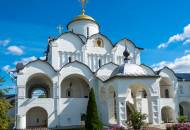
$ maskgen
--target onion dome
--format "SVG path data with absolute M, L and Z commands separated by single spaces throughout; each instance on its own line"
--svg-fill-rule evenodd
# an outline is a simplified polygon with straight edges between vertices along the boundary
M 84 38 L 88 38 L 93 35 L 99 33 L 99 25 L 92 17 L 85 14 L 84 5 L 85 7 L 86 0 L 80 0 L 82 5 L 82 10 L 81 14 L 75 17 L 72 21 L 68 23 L 67 27 L 68 31 L 70 31 L 76 34 L 82 35 L 86 37 Z
M 124 58 L 125 56 L 124 61 L 127 61 L 131 59 L 129 58 L 130 54 L 127 48 L 126 48 L 123 53 Z
M 83 10 L 82 9 L 82 14 L 77 16 L 73 19 L 73 21 L 82 20 L 88 20 L 95 21 L 91 16 L 85 15 L 85 11 Z

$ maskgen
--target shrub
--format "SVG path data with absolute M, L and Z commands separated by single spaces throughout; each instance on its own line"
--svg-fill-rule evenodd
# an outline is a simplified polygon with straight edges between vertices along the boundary
M 136 112 L 132 112 L 129 116 L 129 118 L 127 122 L 129 126 L 132 126 L 134 130 L 140 130 L 143 125 L 145 124 L 144 121 L 145 119 L 146 121 L 147 115 L 146 114 L 142 114 L 141 112 L 134 111 Z
M 87 108 L 87 113 L 85 122 L 85 126 L 86 130 L 101 130 L 102 128 L 102 124 L 100 120 L 99 119 L 97 108 L 95 96 L 93 88 L 92 87 L 90 91 L 89 98 Z
M 0 99 L 0 129 L 8 129 L 10 121 L 7 114 L 8 112 L 8 110 L 11 106 L 8 101 L 4 99 Z
M 181 115 L 177 118 L 177 119 L 179 123 L 183 123 L 187 122 L 187 116 Z

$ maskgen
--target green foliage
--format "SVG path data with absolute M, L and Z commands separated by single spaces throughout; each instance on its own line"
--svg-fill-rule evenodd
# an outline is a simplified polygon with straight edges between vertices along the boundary
M 8 129 L 9 125 L 9 119 L 7 114 L 8 112 L 8 110 L 11 106 L 8 101 L 4 99 L 0 99 L 0 129 Z
M 4 89 L 2 90 L 1 88 L 0 93 L 0 129 L 8 129 L 10 120 L 9 121 L 8 113 L 8 109 L 12 107 L 11 106 L 10 104 L 6 99 L 2 98 L 5 94 L 7 91 L 8 90 Z M 0 87 L 4 81 L 5 82 L 3 78 L 1 76 L 0 79 Z
M 173 128 L 171 128 L 167 127 L 166 130 L 173 130 Z
M 177 119 L 179 123 L 183 123 L 187 122 L 187 116 L 181 115 L 177 118 Z
M 47 96 L 45 95 L 41 95 L 37 98 L 47 98 Z
M 134 130 L 140 130 L 143 125 L 145 124 L 144 121 L 145 119 L 146 121 L 147 115 L 146 114 L 142 114 L 141 112 L 134 111 L 136 112 L 132 112 L 129 116 L 129 118 L 127 122 L 129 126 L 132 126 Z
M 8 92 L 8 89 L 0 89 L 0 98 L 2 98 L 5 94 L 6 93 Z M 0 87 L 4 81 L 5 83 L 5 81 L 1 76 L 0 79 Z
M 85 122 L 85 126 L 86 130 L 101 130 L 102 128 L 102 124 L 100 120 L 99 119 L 97 108 L 95 96 L 93 88 L 90 90 L 90 91 L 88 103 L 87 108 L 87 113 Z
M 1 76 L 0 79 L 0 86 L 4 81 L 4 80 Z

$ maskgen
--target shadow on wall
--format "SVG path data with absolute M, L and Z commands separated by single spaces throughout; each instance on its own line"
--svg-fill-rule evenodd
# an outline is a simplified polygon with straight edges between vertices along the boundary
M 82 124 L 81 125 L 81 120 L 82 116 L 86 113 L 87 104 L 88 102 L 88 98 L 64 98 L 60 100 L 60 105 L 62 109 L 62 111 L 61 109 L 59 114 L 58 112 L 58 122 L 57 122 L 59 127 L 63 127 L 76 126 L 81 126 Z

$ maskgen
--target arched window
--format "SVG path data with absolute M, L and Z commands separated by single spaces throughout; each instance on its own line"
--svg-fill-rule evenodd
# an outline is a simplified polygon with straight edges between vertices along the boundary
M 98 47 L 103 47 L 103 40 L 100 38 L 99 37 L 96 41 L 96 42 L 95 46 Z
M 66 97 L 71 97 L 72 95 L 71 96 L 72 92 L 71 88 L 68 88 L 66 91 Z
M 71 97 L 72 95 L 72 91 L 71 86 L 72 88 L 72 82 L 70 82 L 69 87 L 66 91 L 66 97 Z
M 165 89 L 165 98 L 169 98 L 169 90 L 167 89 Z
M 179 113 L 180 115 L 184 115 L 184 111 L 182 105 L 179 104 Z
M 70 64 L 72 61 L 71 57 L 68 58 Z

